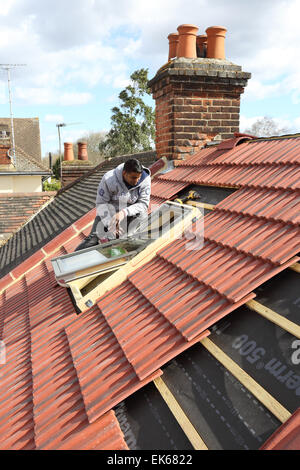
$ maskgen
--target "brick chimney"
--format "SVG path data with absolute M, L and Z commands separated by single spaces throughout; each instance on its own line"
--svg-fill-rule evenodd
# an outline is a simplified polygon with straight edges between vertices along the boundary
M 251 74 L 242 71 L 241 66 L 234 64 L 225 58 L 225 40 L 226 28 L 219 26 L 214 26 L 206 29 L 207 34 L 197 36 L 198 28 L 193 25 L 180 25 L 178 29 L 178 42 L 175 59 L 170 58 L 167 64 L 161 67 L 153 79 L 149 83 L 156 105 L 156 146 L 157 158 L 165 157 L 175 160 L 182 160 L 201 148 L 209 141 L 216 139 L 227 139 L 233 137 L 235 132 L 239 132 L 240 98 Z M 169 57 L 174 55 L 174 44 L 169 49 Z M 175 32 L 167 37 L 173 39 Z
M 87 143 L 83 142 L 78 142 L 78 159 L 74 159 L 73 144 L 71 143 L 64 143 L 64 160 L 62 163 L 62 187 L 64 187 L 72 182 L 77 179 L 83 176 L 85 173 L 93 168 L 93 164 L 88 160 Z

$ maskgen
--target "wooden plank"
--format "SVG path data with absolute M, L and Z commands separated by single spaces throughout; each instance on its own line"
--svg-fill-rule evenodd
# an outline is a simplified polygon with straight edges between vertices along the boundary
M 200 342 L 231 374 L 235 377 L 280 421 L 283 423 L 291 417 L 291 413 L 286 409 L 271 395 L 238 365 L 215 344 L 209 338 L 203 338 Z
M 185 434 L 195 450 L 208 450 L 208 449 L 204 442 L 194 427 L 173 395 L 161 377 L 157 377 L 159 378 L 154 379 L 154 383 L 173 415 Z
M 190 200 L 185 203 L 187 204 L 196 207 L 202 208 L 204 209 L 213 210 L 215 207 L 216 206 L 211 204 L 200 202 Z
M 94 301 L 113 289 L 118 286 L 127 279 L 128 275 L 155 257 L 157 252 L 169 244 L 175 239 L 180 237 L 182 234 L 192 222 L 195 217 L 200 218 L 202 215 L 196 207 L 185 218 L 177 222 L 176 225 L 163 235 L 155 240 L 118 270 L 107 279 L 100 284 L 79 301 L 76 303 L 83 313 L 88 308 L 86 304 L 87 301 L 95 302 Z M 182 207 L 179 203 L 177 205 Z M 173 201 L 172 204 L 176 204 Z
M 300 326 L 282 316 L 260 303 L 253 300 L 251 300 L 246 303 L 247 307 L 261 315 L 270 321 L 274 323 L 294 336 L 300 339 Z
M 298 273 L 300 273 L 300 263 L 296 263 L 290 266 L 288 267 Z

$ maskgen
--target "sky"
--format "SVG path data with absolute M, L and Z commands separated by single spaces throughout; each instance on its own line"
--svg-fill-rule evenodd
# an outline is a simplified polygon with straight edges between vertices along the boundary
M 240 131 L 244 130 L 260 117 L 267 116 L 272 118 L 281 126 L 287 127 L 293 132 L 300 132 L 300 0 L 64 0 L 0 0 L 0 22 L 1 64 L 26 64 L 12 69 L 11 74 L 13 117 L 38 117 L 40 121 L 42 156 L 58 149 L 57 122 L 69 124 L 62 129 L 62 141 L 74 141 L 89 132 L 108 131 L 110 127 L 111 107 L 118 105 L 118 94 L 128 83 L 132 72 L 143 67 L 149 69 L 149 78 L 153 77 L 157 71 L 168 59 L 168 34 L 176 31 L 179 24 L 191 23 L 199 27 L 199 34 L 204 34 L 207 27 L 217 25 L 225 26 L 227 30 L 225 46 L 227 59 L 242 66 L 243 70 L 252 74 L 241 100 Z M 6 71 L 0 68 L 0 117 L 10 117 Z M 148 102 L 154 106 L 154 101 L 150 97 Z

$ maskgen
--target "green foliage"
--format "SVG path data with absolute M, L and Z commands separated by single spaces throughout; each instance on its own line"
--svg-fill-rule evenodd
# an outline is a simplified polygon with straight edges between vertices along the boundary
M 141 69 L 132 73 L 131 77 L 131 84 L 121 91 L 119 95 L 120 106 L 112 108 L 112 113 L 111 122 L 112 126 L 105 138 L 99 145 L 100 151 L 110 157 L 123 154 L 129 154 L 141 151 L 151 150 L 155 135 L 154 114 L 152 107 L 145 104 L 144 99 L 145 95 L 150 95 L 150 90 L 147 85 L 148 83 L 148 69 Z
M 57 180 L 60 180 L 60 160 L 58 157 L 57 159 L 53 165 L 52 164 L 52 169 L 54 176 Z
M 51 177 L 51 182 L 45 181 L 43 184 L 43 191 L 58 191 L 60 188 L 61 190 L 61 182 L 56 179 L 52 178 Z

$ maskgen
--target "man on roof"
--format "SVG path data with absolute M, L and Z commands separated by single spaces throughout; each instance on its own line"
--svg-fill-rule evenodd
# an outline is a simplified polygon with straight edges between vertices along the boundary
M 129 159 L 124 163 L 120 164 L 116 168 L 105 173 L 98 187 L 96 201 L 96 205 L 97 215 L 95 219 L 90 233 L 80 244 L 75 251 L 94 246 L 109 239 L 115 238 L 126 237 L 128 230 L 132 232 L 133 227 L 139 221 L 147 216 L 150 198 L 151 188 L 151 177 L 150 170 L 142 165 L 138 159 Z

